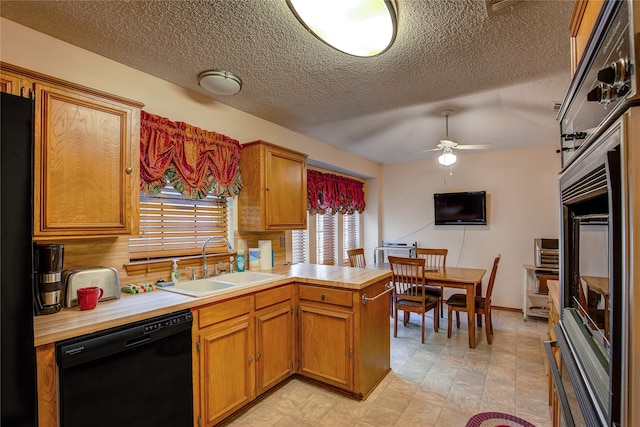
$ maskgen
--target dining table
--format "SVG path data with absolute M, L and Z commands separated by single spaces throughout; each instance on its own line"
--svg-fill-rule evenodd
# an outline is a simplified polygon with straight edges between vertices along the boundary
M 482 296 L 482 281 L 487 269 L 455 267 L 442 267 L 430 269 L 427 265 L 424 272 L 425 284 L 433 286 L 439 286 L 445 288 L 464 289 L 466 294 L 466 301 L 468 316 L 469 347 L 473 349 L 476 347 L 476 323 L 472 320 L 477 316 L 477 326 L 482 327 L 482 316 L 475 313 L 475 296 Z M 385 269 L 390 269 L 390 263 L 376 263 L 368 266 L 366 268 Z

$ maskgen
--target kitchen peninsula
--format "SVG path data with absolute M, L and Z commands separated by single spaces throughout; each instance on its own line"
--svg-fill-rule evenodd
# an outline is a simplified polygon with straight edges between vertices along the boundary
M 293 375 L 298 375 L 364 400 L 390 370 L 389 306 L 386 288 L 391 273 L 387 271 L 304 264 L 261 271 L 284 275 L 280 278 L 254 285 L 244 285 L 225 289 L 205 297 L 197 298 L 160 290 L 144 294 L 123 294 L 119 300 L 100 303 L 95 310 L 81 311 L 77 308 L 63 310 L 59 313 L 35 318 L 35 343 L 38 355 L 39 426 L 57 426 L 57 410 L 55 378 L 55 342 L 185 309 L 191 310 L 194 319 L 192 332 L 193 346 L 194 425 L 214 425 L 225 419 L 266 391 Z M 244 366 L 245 373 L 234 375 L 252 380 L 243 388 L 237 406 L 217 408 L 211 395 L 229 393 L 216 383 L 207 381 L 213 370 L 220 369 L 223 375 L 225 366 Z M 244 323 L 247 346 L 236 361 L 213 360 L 216 354 L 202 349 L 212 341 L 211 336 L 220 337 L 215 345 L 224 346 L 225 325 Z M 284 371 L 270 372 L 268 367 L 260 365 L 269 350 L 277 353 L 271 357 L 281 359 L 279 365 L 288 367 Z M 278 334 L 279 338 L 288 337 L 289 346 L 268 346 L 274 337 L 264 334 Z M 268 320 L 280 317 L 282 321 L 269 328 Z M 248 354 L 249 364 L 243 359 Z

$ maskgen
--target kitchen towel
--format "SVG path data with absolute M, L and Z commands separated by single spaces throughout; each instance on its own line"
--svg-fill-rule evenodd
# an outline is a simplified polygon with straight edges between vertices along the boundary
M 249 248 L 249 269 L 252 270 L 258 270 L 261 268 L 260 253 L 260 249 L 258 248 Z
M 272 269 L 272 245 L 271 240 L 258 240 L 258 244 L 260 251 L 260 261 L 261 269 Z

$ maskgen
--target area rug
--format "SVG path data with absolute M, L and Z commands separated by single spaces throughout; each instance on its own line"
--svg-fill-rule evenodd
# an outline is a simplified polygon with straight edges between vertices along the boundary
M 465 427 L 536 427 L 527 421 L 515 416 L 509 414 L 494 412 L 486 412 L 477 414 L 470 418 Z

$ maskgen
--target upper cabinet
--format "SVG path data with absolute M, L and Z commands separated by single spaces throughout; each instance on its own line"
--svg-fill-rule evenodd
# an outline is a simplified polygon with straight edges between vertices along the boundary
M 28 71 L 2 64 L 2 89 L 17 95 L 30 96 L 35 99 L 34 154 L 34 239 L 74 237 L 89 237 L 136 234 L 138 229 L 139 203 L 139 160 L 140 110 L 142 104 Z
M 238 214 L 239 230 L 248 231 L 256 231 L 306 229 L 307 222 L 306 155 L 274 145 L 264 141 L 256 141 L 243 144 L 240 163 L 240 171 L 242 175 L 243 187 L 238 196 Z
M 586 47 L 587 42 L 593 29 L 604 0 L 577 0 L 574 4 L 574 8 L 572 13 L 570 26 L 571 38 L 571 74 L 574 74 Z

